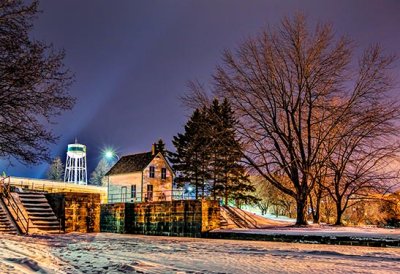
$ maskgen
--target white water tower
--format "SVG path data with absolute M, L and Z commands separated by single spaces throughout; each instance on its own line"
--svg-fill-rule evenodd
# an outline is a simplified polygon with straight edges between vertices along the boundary
M 64 182 L 72 183 L 77 184 L 83 185 L 87 185 L 87 178 L 86 149 L 86 145 L 78 144 L 75 139 L 75 144 L 69 144 L 67 150 L 67 156 L 65 168 Z

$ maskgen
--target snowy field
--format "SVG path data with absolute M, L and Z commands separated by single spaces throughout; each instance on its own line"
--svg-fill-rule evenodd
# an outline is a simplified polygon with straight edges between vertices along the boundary
M 7 235 L 0 235 L 0 265 L 1 273 L 334 273 L 400 273 L 400 248 L 380 248 L 300 244 L 269 242 L 254 242 L 166 237 L 112 234 L 103 233 L 101 234 L 73 234 L 36 237 L 15 237 Z

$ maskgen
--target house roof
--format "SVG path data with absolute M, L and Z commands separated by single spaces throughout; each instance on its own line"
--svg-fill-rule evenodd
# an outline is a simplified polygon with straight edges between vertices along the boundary
M 106 173 L 106 176 L 113 175 L 128 173 L 136 172 L 141 171 L 152 161 L 155 156 L 150 152 L 144 152 L 146 153 L 141 153 L 137 154 L 124 156 L 120 158 L 118 162 Z

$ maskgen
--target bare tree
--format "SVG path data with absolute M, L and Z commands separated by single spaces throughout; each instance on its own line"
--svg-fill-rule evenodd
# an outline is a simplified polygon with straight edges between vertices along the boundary
M 336 207 L 336 225 L 342 225 L 342 217 L 347 208 L 351 207 L 365 200 L 377 199 L 379 194 L 384 194 L 393 186 L 398 177 L 398 172 L 393 168 L 399 149 L 399 145 L 394 143 L 387 143 L 387 140 L 375 137 L 372 141 L 369 136 L 373 135 L 372 130 L 367 135 L 359 136 L 356 134 L 343 140 L 332 155 L 329 164 L 332 174 L 331 179 L 323 186 L 330 195 L 335 203 Z M 376 114 L 377 117 L 381 118 L 385 115 Z M 379 129 L 386 123 L 382 122 L 379 126 Z M 398 130 L 388 134 L 395 135 Z M 382 132 L 377 132 L 377 134 L 382 134 Z
M 378 47 L 367 50 L 357 67 L 353 61 L 353 43 L 345 37 L 336 39 L 330 24 L 319 24 L 312 33 L 308 30 L 304 16 L 298 14 L 293 20 L 285 18 L 277 29 L 265 31 L 257 37 L 248 39 L 235 52 L 225 51 L 223 58 L 223 63 L 217 70 L 215 77 L 217 95 L 229 99 L 239 121 L 238 129 L 245 152 L 243 156 L 249 167 L 281 191 L 295 199 L 297 208 L 297 225 L 307 225 L 307 200 L 318 179 L 318 175 L 326 165 L 343 136 L 351 135 L 352 128 L 341 129 L 340 124 L 354 116 L 354 110 L 365 102 L 374 100 L 378 106 L 391 86 L 386 76 L 393 58 L 383 56 Z M 288 177 L 291 186 L 286 186 L 276 179 L 276 175 Z
M 29 5 L 25 5 L 23 1 L 0 1 L 0 8 L 0 145 L 0 157 L 9 159 L 13 157 L 24 163 L 37 163 L 44 160 L 49 160 L 48 144 L 57 140 L 49 128 L 52 122 L 51 118 L 64 110 L 71 109 L 75 100 L 69 96 L 66 91 L 71 82 L 71 73 L 63 67 L 64 52 L 56 52 L 52 46 L 30 38 L 29 33 L 33 26 L 32 22 L 38 12 L 38 1 L 34 1 Z

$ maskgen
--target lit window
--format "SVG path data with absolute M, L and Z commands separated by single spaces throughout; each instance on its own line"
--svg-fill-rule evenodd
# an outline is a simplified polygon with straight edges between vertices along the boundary
M 166 178 L 166 168 L 162 168 L 161 171 L 161 179 L 165 180 Z
M 151 178 L 155 178 L 155 167 L 154 166 L 150 166 L 149 171 L 149 177 Z

